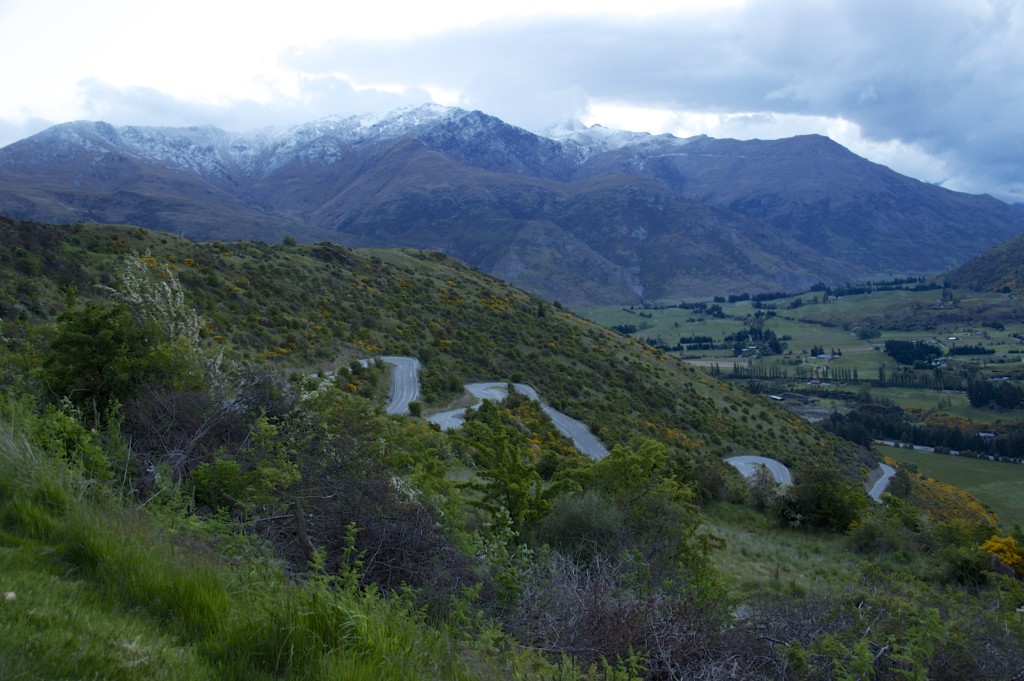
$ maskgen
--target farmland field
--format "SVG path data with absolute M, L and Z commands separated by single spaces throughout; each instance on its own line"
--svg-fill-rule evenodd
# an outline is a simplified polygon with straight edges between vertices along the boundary
M 879 446 L 879 451 L 905 464 L 913 464 L 921 474 L 954 485 L 970 493 L 997 514 L 1004 529 L 1012 529 L 1016 523 L 1024 527 L 1024 465 L 979 460 L 891 447 Z
M 829 391 L 843 391 L 852 397 L 867 389 L 876 398 L 887 399 L 902 407 L 940 410 L 977 421 L 1024 417 L 1024 410 L 999 413 L 971 407 L 964 390 L 942 390 L 891 381 L 902 369 L 884 350 L 886 340 L 917 341 L 939 347 L 951 365 L 982 372 L 987 376 L 1024 376 L 1024 328 L 1021 303 L 1011 294 L 932 290 L 924 291 L 894 290 L 833 298 L 825 305 L 822 294 L 812 293 L 764 302 L 760 305 L 749 300 L 713 303 L 721 308 L 720 314 L 684 307 L 626 307 L 608 306 L 576 310 L 580 315 L 604 326 L 632 330 L 635 337 L 672 350 L 672 354 L 706 370 L 717 369 L 725 379 L 737 368 L 770 371 L 773 379 L 768 388 L 773 391 L 802 391 L 809 380 L 825 384 Z M 744 343 L 726 342 L 724 338 L 756 327 L 772 332 L 783 344 L 782 354 L 746 349 Z M 951 350 L 959 346 L 981 347 L 987 354 L 950 356 Z M 690 339 L 709 338 L 717 347 L 710 349 L 697 348 Z M 881 374 L 890 379 L 884 388 L 876 385 Z

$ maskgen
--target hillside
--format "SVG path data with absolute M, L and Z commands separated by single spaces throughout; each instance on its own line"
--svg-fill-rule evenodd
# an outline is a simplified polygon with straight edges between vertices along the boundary
M 979 291 L 992 291 L 1007 290 L 1019 293 L 1024 291 L 1024 234 L 992 248 L 951 271 L 946 275 L 951 284 Z
M 398 250 L 354 250 L 332 244 L 270 246 L 253 243 L 197 243 L 137 228 L 88 225 L 57 227 L 5 220 L 0 221 L 0 238 L 12 246 L 0 262 L 4 273 L 0 311 L 7 320 L 25 312 L 53 319 L 60 310 L 63 286 L 74 285 L 81 295 L 91 295 L 109 276 L 119 259 L 137 253 L 150 253 L 154 264 L 167 265 L 181 281 L 194 305 L 210 323 L 212 339 L 231 356 L 252 360 L 268 359 L 284 367 L 327 368 L 348 364 L 351 359 L 387 354 L 417 356 L 423 361 L 424 402 L 439 405 L 456 396 L 459 385 L 476 380 L 509 380 L 530 383 L 556 408 L 584 421 L 610 446 L 642 435 L 657 437 L 692 451 L 714 455 L 755 451 L 792 463 L 825 450 L 856 460 L 853 448 L 838 440 L 824 441 L 786 410 L 746 395 L 642 344 L 596 325 L 441 254 Z
M 581 166 L 581 173 L 604 173 L 619 169 L 656 179 L 683 196 L 740 214 L 761 224 L 767 224 L 820 254 L 862 267 L 871 273 L 937 273 L 963 261 L 964 257 L 978 252 L 1004 234 L 1006 239 L 1024 230 L 1019 209 L 990 197 L 957 193 L 911 179 L 859 157 L 828 138 L 812 135 L 769 141 L 720 140 L 701 136 L 681 145 L 675 140 L 661 140 L 642 165 L 628 147 L 594 157 Z
M 1024 230 L 1024 213 L 990 198 L 957 194 L 898 175 L 820 137 L 746 142 L 569 128 L 538 136 L 481 113 L 426 105 L 377 117 L 330 118 L 289 129 L 230 134 L 215 128 L 144 128 L 83 121 L 60 125 L 0 150 L 0 215 L 54 222 L 92 221 L 136 224 L 203 240 L 251 239 L 275 243 L 288 234 L 302 241 L 332 241 L 350 246 L 408 247 L 439 250 L 541 296 L 573 305 L 670 300 L 731 293 L 801 289 L 818 282 L 836 285 L 876 275 L 938 273 Z
M 438 253 L 407 250 L 354 250 L 334 244 L 198 243 L 137 227 L 84 224 L 54 226 L 3 219 L 0 236 L 11 247 L 0 253 L 0 577 L 0 676 L 39 678 L 333 679 L 337 678 L 738 679 L 840 679 L 863 669 L 877 678 L 1004 679 L 1024 668 L 1023 560 L 1013 535 L 1003 536 L 990 519 L 931 517 L 913 504 L 920 494 L 870 504 L 861 482 L 875 455 L 810 425 L 771 401 L 726 385 L 666 355 Z M 596 461 L 579 454 L 535 402 L 519 395 L 480 407 L 458 431 L 442 432 L 417 415 L 466 403 L 460 386 L 471 379 L 529 383 L 557 409 L 585 422 L 611 451 Z M 422 364 L 422 400 L 404 417 L 384 413 L 389 369 L 366 359 L 383 354 L 417 356 Z M 757 474 L 749 484 L 720 458 L 740 451 L 766 454 L 790 464 L 794 483 L 784 488 Z M 933 506 L 957 497 L 945 493 L 926 497 Z

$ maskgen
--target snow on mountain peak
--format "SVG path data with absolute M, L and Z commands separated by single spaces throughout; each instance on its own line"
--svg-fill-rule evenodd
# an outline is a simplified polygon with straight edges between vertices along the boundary
M 569 120 L 551 126 L 539 133 L 543 136 L 563 144 L 577 147 L 583 152 L 583 156 L 590 156 L 631 146 L 642 146 L 666 142 L 682 144 L 686 144 L 688 140 L 679 139 L 669 134 L 655 135 L 644 132 L 633 132 L 608 128 L 598 124 L 587 126 L 579 120 Z
M 62 140 L 62 144 L 96 154 L 116 153 L 129 155 L 145 162 L 158 162 L 237 185 L 265 175 L 291 162 L 335 164 L 342 161 L 360 146 L 413 136 L 431 147 L 448 150 L 459 149 L 479 161 L 480 154 L 497 154 L 507 162 L 519 153 L 516 149 L 534 149 L 527 131 L 480 112 L 431 103 L 401 108 L 382 114 L 330 116 L 292 127 L 271 127 L 242 133 L 230 132 L 211 126 L 182 127 L 112 126 L 105 123 L 82 121 L 60 125 L 39 134 Z M 561 157 L 573 164 L 606 152 L 632 148 L 678 146 L 691 142 L 671 136 L 616 130 L 571 119 L 545 129 L 535 138 L 545 158 Z M 484 140 L 490 140 L 490 151 L 464 151 Z

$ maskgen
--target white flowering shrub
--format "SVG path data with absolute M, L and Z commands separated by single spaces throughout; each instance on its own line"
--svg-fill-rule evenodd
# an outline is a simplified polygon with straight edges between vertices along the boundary
M 194 344 L 198 343 L 204 320 L 186 303 L 184 289 L 166 264 L 158 264 L 153 256 L 147 253 L 130 255 L 124 259 L 115 274 L 115 287 L 102 287 L 112 296 L 130 306 L 136 317 L 141 320 L 152 320 L 158 323 L 166 339 L 182 338 Z

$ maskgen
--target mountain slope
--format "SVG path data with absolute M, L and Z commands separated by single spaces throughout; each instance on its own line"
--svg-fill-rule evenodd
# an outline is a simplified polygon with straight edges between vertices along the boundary
M 656 299 L 739 290 L 743 285 L 769 290 L 810 285 L 821 279 L 840 280 L 850 269 L 823 259 L 774 230 L 725 211 L 715 210 L 675 195 L 656 182 L 621 174 L 599 176 L 568 184 L 527 177 L 515 178 L 465 167 L 413 141 L 403 141 L 368 159 L 355 181 L 309 217 L 312 223 L 367 240 L 373 238 L 397 245 L 440 250 L 499 275 L 514 284 L 571 304 L 584 304 L 589 300 L 625 303 L 643 296 Z
M 983 253 L 948 273 L 947 278 L 952 285 L 977 290 L 986 290 L 993 291 L 1005 289 L 1020 293 L 1024 291 L 1024 235 L 1020 235 Z
M 837 284 L 878 274 L 939 272 L 1024 230 L 1024 213 L 992 199 L 958 194 L 911 180 L 860 158 L 825 138 L 812 136 L 769 142 L 678 138 L 567 126 L 541 137 L 481 113 L 430 105 L 375 117 L 329 118 L 289 129 L 233 134 L 209 127 L 184 129 L 125 127 L 86 122 L 63 124 L 0 150 L 0 215 L 60 222 L 86 220 L 131 223 L 204 239 L 250 238 L 273 242 L 288 234 L 303 240 L 329 240 L 352 246 L 405 246 L 442 250 L 548 298 L 576 304 L 611 303 L 800 288 L 819 281 Z
M 648 142 L 657 146 L 639 158 L 632 147 L 624 147 L 590 159 L 580 169 L 581 174 L 599 174 L 618 169 L 657 179 L 678 193 L 704 203 L 728 209 L 774 227 L 821 254 L 864 267 L 873 273 L 938 272 L 1024 230 L 1020 212 L 996 199 L 953 192 L 908 178 L 857 156 L 827 138 L 813 135 L 770 141 L 719 140 L 703 137 L 684 140 L 665 138 Z
M 294 246 L 245 243 L 210 245 L 125 227 L 82 225 L 58 227 L 0 219 L 0 238 L 12 248 L 0 256 L 0 312 L 6 320 L 27 315 L 50 315 L 61 306 L 61 288 L 72 284 L 84 295 L 91 295 L 127 255 L 149 252 L 153 263 L 172 268 L 228 355 L 300 366 L 322 366 L 377 354 L 412 355 L 422 360 L 423 400 L 429 405 L 446 403 L 464 382 L 509 380 L 532 384 L 553 407 L 585 422 L 609 447 L 643 436 L 659 438 L 708 462 L 730 452 L 759 452 L 791 464 L 828 451 L 856 466 L 874 467 L 854 446 L 811 429 L 786 409 L 715 380 L 632 339 L 600 327 L 440 254 L 394 250 L 353 250 L 327 243 Z M 31 299 L 23 295 L 27 271 L 35 272 Z M 721 485 L 728 477 L 716 462 Z

